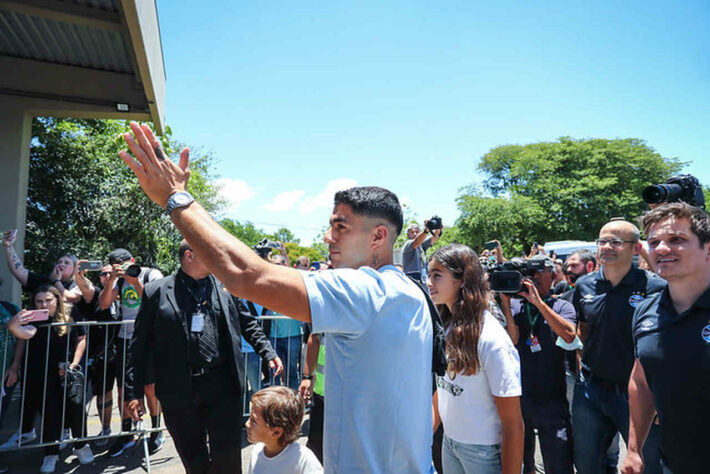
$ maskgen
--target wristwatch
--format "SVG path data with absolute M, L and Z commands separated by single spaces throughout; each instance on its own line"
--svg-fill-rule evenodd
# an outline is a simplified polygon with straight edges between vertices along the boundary
M 189 193 L 185 191 L 180 191 L 171 195 L 168 199 L 166 206 L 166 212 L 170 215 L 173 210 L 181 207 L 185 207 L 194 202 L 194 197 Z
M 315 377 L 312 375 L 303 374 L 302 377 L 302 379 L 307 380 L 311 380 Z

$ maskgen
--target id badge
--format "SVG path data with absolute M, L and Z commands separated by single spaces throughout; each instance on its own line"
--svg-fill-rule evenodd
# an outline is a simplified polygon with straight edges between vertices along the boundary
M 538 336 L 532 336 L 529 340 L 529 344 L 531 352 L 535 353 L 541 351 L 541 346 L 537 337 Z
M 201 333 L 203 331 L 204 323 L 204 315 L 201 313 L 195 313 L 192 315 L 191 328 L 191 332 L 197 333 Z

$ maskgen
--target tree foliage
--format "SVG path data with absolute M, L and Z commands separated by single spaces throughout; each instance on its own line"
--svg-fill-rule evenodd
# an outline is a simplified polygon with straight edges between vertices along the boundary
M 176 250 L 181 237 L 164 211 L 145 196 L 133 174 L 118 156 L 118 151 L 125 148 L 121 134 L 129 131 L 128 122 L 113 120 L 90 120 L 47 118 L 36 118 L 33 122 L 33 134 L 30 153 L 30 172 L 27 203 L 26 266 L 36 271 L 46 271 L 61 253 L 71 252 L 82 258 L 105 261 L 107 254 L 115 247 L 128 248 L 140 264 L 159 268 L 166 273 L 174 270 L 177 264 Z M 217 212 L 223 203 L 218 196 L 218 190 L 212 183 L 212 156 L 204 155 L 191 158 L 191 177 L 188 189 L 210 212 Z M 167 128 L 162 140 L 166 153 L 175 160 L 182 146 L 172 138 L 171 131 Z
M 569 239 L 594 240 L 601 226 L 611 218 L 619 216 L 633 220 L 647 208 L 640 195 L 645 186 L 663 181 L 678 171 L 684 165 L 678 159 L 661 156 L 640 139 L 575 139 L 564 137 L 554 142 L 544 142 L 526 145 L 507 145 L 496 147 L 483 156 L 477 168 L 488 176 L 484 185 L 486 193 L 474 187 L 465 189 L 457 200 L 461 214 L 458 221 L 460 237 L 468 244 L 480 249 L 485 241 L 497 239 L 503 243 L 506 254 L 518 253 L 536 241 L 542 242 Z

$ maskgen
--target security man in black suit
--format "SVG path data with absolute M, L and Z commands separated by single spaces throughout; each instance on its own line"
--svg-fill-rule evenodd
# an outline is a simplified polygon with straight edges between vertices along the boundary
M 243 364 L 240 334 L 244 337 L 278 374 L 284 369 L 258 322 L 238 299 L 231 296 L 197 258 L 184 239 L 179 248 L 180 268 L 176 274 L 146 285 L 132 340 L 126 384 L 129 416 L 138 421 L 143 412 L 143 380 L 148 362 L 155 364 L 156 394 L 162 405 L 166 425 L 188 474 L 241 472 L 241 455 L 242 397 Z

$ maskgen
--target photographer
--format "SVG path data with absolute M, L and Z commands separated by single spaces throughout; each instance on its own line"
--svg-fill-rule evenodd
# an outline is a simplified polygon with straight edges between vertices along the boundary
M 142 298 L 144 284 L 164 277 L 159 270 L 136 265 L 133 256 L 125 249 L 117 248 L 108 255 L 108 260 L 112 267 L 112 271 L 99 297 L 100 308 L 104 310 L 108 309 L 114 301 L 118 300 L 118 309 L 120 320 L 125 321 L 134 321 L 138 313 Z M 129 348 L 130 340 L 133 334 L 134 324 L 125 324 L 120 327 L 116 340 L 115 372 L 118 388 L 119 403 L 123 404 L 123 389 L 126 365 L 130 359 Z M 145 378 L 146 385 L 144 389 L 150 413 L 153 428 L 159 427 L 159 403 L 154 391 L 154 373 L 149 370 Z M 109 457 L 119 456 L 124 450 L 133 446 L 136 442 L 130 437 L 120 437 L 109 450 Z M 150 437 L 149 450 L 154 452 L 161 448 L 164 442 L 162 432 L 153 432 Z M 131 431 L 131 421 L 124 407 L 121 431 Z
M 538 434 L 546 473 L 573 473 L 573 454 L 570 415 L 566 392 L 565 366 L 564 362 L 565 352 L 559 339 L 568 344 L 574 342 L 576 331 L 576 314 L 572 304 L 564 300 L 552 298 L 550 289 L 555 271 L 554 261 L 545 256 L 532 257 L 531 262 L 542 263 L 537 269 L 524 272 L 530 277 L 522 281 L 523 289 L 512 300 L 509 294 L 501 293 L 501 305 L 507 321 L 506 327 L 519 354 L 521 370 L 522 389 L 521 405 L 525 428 L 524 473 L 535 473 L 535 429 Z
M 425 227 L 423 232 L 417 224 L 411 224 L 407 230 L 407 239 L 402 248 L 402 264 L 405 274 L 417 280 L 424 282 L 426 281 L 426 251 L 440 238 L 443 231 L 443 225 L 440 217 L 434 216 L 433 218 L 424 222 Z

